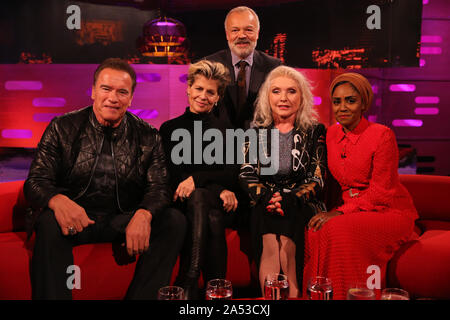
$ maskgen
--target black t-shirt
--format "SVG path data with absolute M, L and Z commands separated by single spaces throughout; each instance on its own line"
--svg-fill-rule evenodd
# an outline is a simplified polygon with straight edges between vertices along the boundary
M 116 190 L 116 184 L 115 171 L 111 147 L 111 138 L 113 129 L 104 127 L 104 139 L 101 152 L 98 157 L 97 165 L 88 189 L 81 198 L 77 201 L 79 205 L 83 207 L 89 215 L 101 215 L 116 214 L 119 210 L 117 203 Z

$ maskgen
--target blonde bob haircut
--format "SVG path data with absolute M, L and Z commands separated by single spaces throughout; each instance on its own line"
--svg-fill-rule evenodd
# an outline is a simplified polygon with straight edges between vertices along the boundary
M 193 85 L 196 79 L 196 76 L 200 75 L 210 80 L 216 80 L 218 83 L 218 89 L 217 89 L 219 97 L 223 97 L 227 85 L 231 82 L 229 70 L 222 63 L 209 61 L 210 60 L 201 60 L 190 65 L 188 70 L 187 83 L 190 88 Z
M 280 77 L 286 77 L 295 81 L 301 94 L 301 100 L 299 109 L 297 113 L 294 125 L 296 129 L 306 130 L 318 122 L 317 120 L 318 116 L 316 111 L 313 108 L 313 97 L 311 85 L 305 76 L 301 73 L 293 68 L 285 66 L 279 66 L 271 71 L 264 82 L 259 91 L 258 97 L 255 103 L 255 109 L 253 123 L 258 127 L 270 127 L 273 123 L 273 118 L 269 98 L 270 88 L 274 79 Z

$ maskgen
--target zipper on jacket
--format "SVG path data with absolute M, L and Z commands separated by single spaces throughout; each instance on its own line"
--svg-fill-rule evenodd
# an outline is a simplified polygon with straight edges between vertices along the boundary
M 115 179 L 116 199 L 119 210 L 122 213 L 127 213 L 121 208 L 120 203 L 119 196 L 118 183 L 117 168 L 116 170 L 115 156 L 113 143 L 113 139 L 110 140 L 111 148 L 113 163 Z
M 72 200 L 76 200 L 78 199 L 85 194 L 89 187 L 92 180 L 93 176 L 95 172 L 96 167 L 98 163 L 98 160 L 100 156 L 100 154 L 98 151 L 96 154 L 96 157 L 93 168 L 92 168 L 90 177 L 87 185 L 84 190 L 83 190 Z M 104 137 L 103 135 L 100 145 L 100 153 L 102 149 L 104 141 Z

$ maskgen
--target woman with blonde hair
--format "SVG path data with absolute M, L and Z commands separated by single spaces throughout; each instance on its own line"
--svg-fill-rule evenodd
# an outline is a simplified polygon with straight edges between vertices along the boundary
M 188 222 L 188 230 L 180 261 L 180 270 L 176 283 L 185 288 L 185 295 L 187 299 L 198 299 L 198 280 L 201 272 L 205 283 L 209 280 L 216 278 L 225 278 L 227 262 L 227 246 L 225 236 L 226 215 L 230 215 L 237 209 L 238 201 L 234 190 L 238 188 L 238 166 L 215 163 L 207 163 L 203 156 L 207 142 L 201 140 L 206 130 L 217 129 L 225 136 L 226 127 L 220 121 L 214 112 L 220 98 L 224 95 L 225 89 L 230 80 L 228 69 L 220 63 L 202 60 L 190 65 L 188 73 L 187 90 L 189 105 L 181 116 L 170 120 L 163 123 L 160 129 L 169 169 L 171 186 L 173 190 L 173 207 L 181 211 L 186 215 Z M 179 146 L 184 144 L 188 140 L 188 150 L 180 150 Z M 200 162 L 196 161 L 199 154 L 201 158 Z M 195 146 L 199 146 L 202 150 L 196 150 Z M 198 137 L 201 141 L 193 141 Z M 199 136 L 197 130 L 201 131 Z
M 265 130 L 278 132 L 278 140 L 276 135 L 267 134 L 267 148 L 262 147 L 262 152 L 271 157 L 279 156 L 279 171 L 273 175 L 263 175 L 261 168 L 271 165 L 261 161 L 261 152 L 255 160 L 248 151 L 244 151 L 245 163 L 241 166 L 240 177 L 241 186 L 246 190 L 251 200 L 252 210 L 250 217 L 251 223 L 251 234 L 255 258 L 259 271 L 260 286 L 263 290 L 266 274 L 283 272 L 288 277 L 290 297 L 297 297 L 301 292 L 304 245 L 304 228 L 311 217 L 318 212 L 325 210 L 324 205 L 319 199 L 319 195 L 324 185 L 324 177 L 326 168 L 325 127 L 316 120 L 316 114 L 313 108 L 313 96 L 307 79 L 295 69 L 285 66 L 278 66 L 268 75 L 259 92 L 253 121 L 258 133 L 258 149 L 261 145 L 262 134 Z M 270 150 L 279 150 L 275 154 L 267 154 Z M 279 146 L 274 149 L 272 145 Z

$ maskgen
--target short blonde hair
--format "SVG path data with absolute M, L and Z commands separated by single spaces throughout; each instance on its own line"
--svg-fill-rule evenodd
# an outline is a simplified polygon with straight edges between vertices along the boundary
M 286 77 L 295 81 L 301 93 L 301 99 L 299 111 L 297 113 L 294 126 L 298 129 L 307 129 L 318 122 L 317 120 L 318 116 L 316 111 L 313 109 L 314 101 L 311 85 L 305 76 L 301 73 L 293 68 L 285 66 L 279 66 L 271 71 L 264 82 L 259 91 L 258 97 L 255 103 L 256 104 L 253 121 L 256 126 L 261 127 L 268 127 L 273 124 L 273 117 L 269 99 L 270 86 L 274 79 L 280 77 Z
M 223 97 L 227 85 L 231 82 L 229 70 L 222 63 L 205 60 L 201 60 L 189 66 L 187 81 L 188 86 L 192 86 L 195 81 L 196 76 L 199 75 L 204 76 L 205 78 L 218 81 L 218 96 Z

